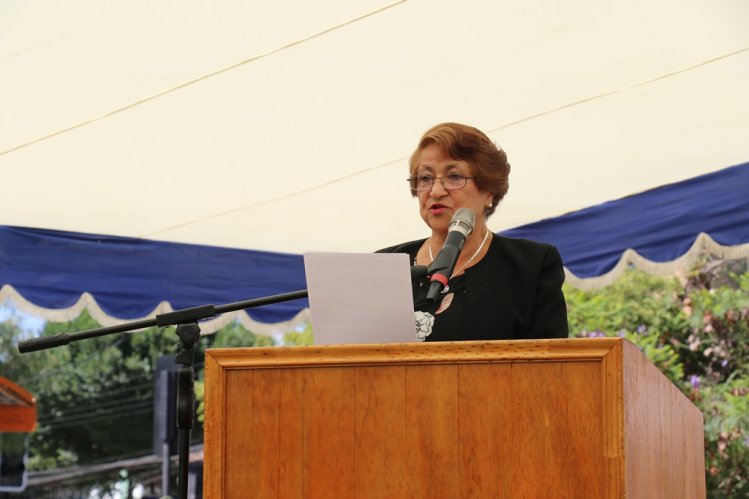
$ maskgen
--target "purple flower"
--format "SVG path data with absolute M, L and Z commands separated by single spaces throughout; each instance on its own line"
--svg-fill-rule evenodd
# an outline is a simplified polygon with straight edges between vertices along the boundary
M 644 334 L 647 330 L 647 326 L 643 324 L 642 324 L 637 327 L 637 333 L 642 334 Z
M 693 389 L 699 389 L 700 387 L 701 381 L 699 376 L 694 374 L 689 376 L 689 381 Z

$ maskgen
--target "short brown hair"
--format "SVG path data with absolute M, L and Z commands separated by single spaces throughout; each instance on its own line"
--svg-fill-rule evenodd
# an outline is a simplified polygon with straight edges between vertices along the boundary
M 492 205 L 484 211 L 486 218 L 495 211 L 497 205 L 503 198 L 508 191 L 510 166 L 508 162 L 506 153 L 491 140 L 481 131 L 473 127 L 457 123 L 440 123 L 428 130 L 421 138 L 418 146 L 411 156 L 409 163 L 411 177 L 416 174 L 423 149 L 432 144 L 437 144 L 444 155 L 451 159 L 464 161 L 470 165 L 477 187 L 484 191 L 492 193 Z M 416 191 L 412 191 L 412 195 L 416 196 Z

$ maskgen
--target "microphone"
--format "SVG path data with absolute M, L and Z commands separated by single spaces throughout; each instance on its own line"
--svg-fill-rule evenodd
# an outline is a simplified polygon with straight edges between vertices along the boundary
M 453 216 L 450 222 L 448 230 L 448 234 L 444 245 L 428 269 L 432 274 L 430 279 L 431 283 L 427 295 L 427 300 L 432 303 L 436 301 L 452 275 L 457 260 L 467 238 L 471 233 L 473 229 L 475 221 L 475 214 L 471 209 L 463 207 L 459 209 Z

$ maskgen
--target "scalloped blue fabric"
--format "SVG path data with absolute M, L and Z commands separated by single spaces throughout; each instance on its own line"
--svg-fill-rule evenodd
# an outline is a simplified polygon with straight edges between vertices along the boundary
M 168 301 L 174 310 L 208 304 L 219 305 L 305 289 L 306 283 L 303 260 L 301 255 L 165 242 L 140 239 L 31 228 L 0 226 L 0 285 L 9 284 L 27 300 L 42 308 L 59 309 L 73 306 L 84 291 L 90 293 L 106 314 L 125 321 L 146 316 L 162 301 Z M 246 310 L 251 318 L 261 323 L 275 323 L 290 320 L 300 311 L 309 306 L 307 298 Z
M 500 235 L 546 242 L 555 245 L 561 253 L 565 267 L 577 277 L 588 278 L 600 276 L 610 271 L 617 264 L 625 250 L 632 249 L 645 258 L 657 262 L 669 262 L 685 254 L 702 232 L 706 233 L 716 242 L 724 246 L 734 246 L 749 243 L 749 162 L 717 171 L 563 215 L 504 231 Z

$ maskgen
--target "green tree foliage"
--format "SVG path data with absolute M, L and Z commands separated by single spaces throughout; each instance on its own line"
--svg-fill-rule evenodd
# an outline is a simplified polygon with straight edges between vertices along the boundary
M 655 277 L 638 271 L 629 271 L 612 286 L 596 291 L 585 291 L 569 288 L 565 289 L 568 304 L 571 335 L 576 337 L 621 336 L 633 342 L 702 410 L 705 420 L 705 437 L 708 497 L 719 499 L 749 496 L 749 275 L 745 261 L 726 262 L 704 260 L 687 274 L 666 278 Z
M 728 379 L 725 383 L 709 384 L 694 391 L 693 397 L 705 416 L 706 462 L 709 497 L 724 499 L 742 497 L 749 497 L 749 486 L 747 474 L 749 473 L 749 377 L 740 377 L 736 376 Z
M 143 453 L 152 447 L 151 436 L 153 413 L 153 371 L 156 357 L 164 352 L 173 351 L 175 342 L 169 331 L 154 328 L 134 334 L 120 334 L 74 342 L 64 347 L 26 354 L 23 359 L 41 356 L 45 359 L 45 367 L 23 383 L 37 397 L 39 424 L 31 439 L 31 467 L 38 469 L 91 462 Z M 43 335 L 82 331 L 101 327 L 85 312 L 73 322 L 61 324 L 47 323 Z
M 251 332 L 246 329 L 239 322 L 233 322 L 215 333 L 202 338 L 207 348 L 253 347 L 270 346 L 274 346 L 275 343 L 272 337 L 258 334 Z
M 292 331 L 286 332 L 283 337 L 283 341 L 284 345 L 293 346 L 297 346 L 312 345 L 314 341 L 311 325 L 308 321 L 302 330 Z

